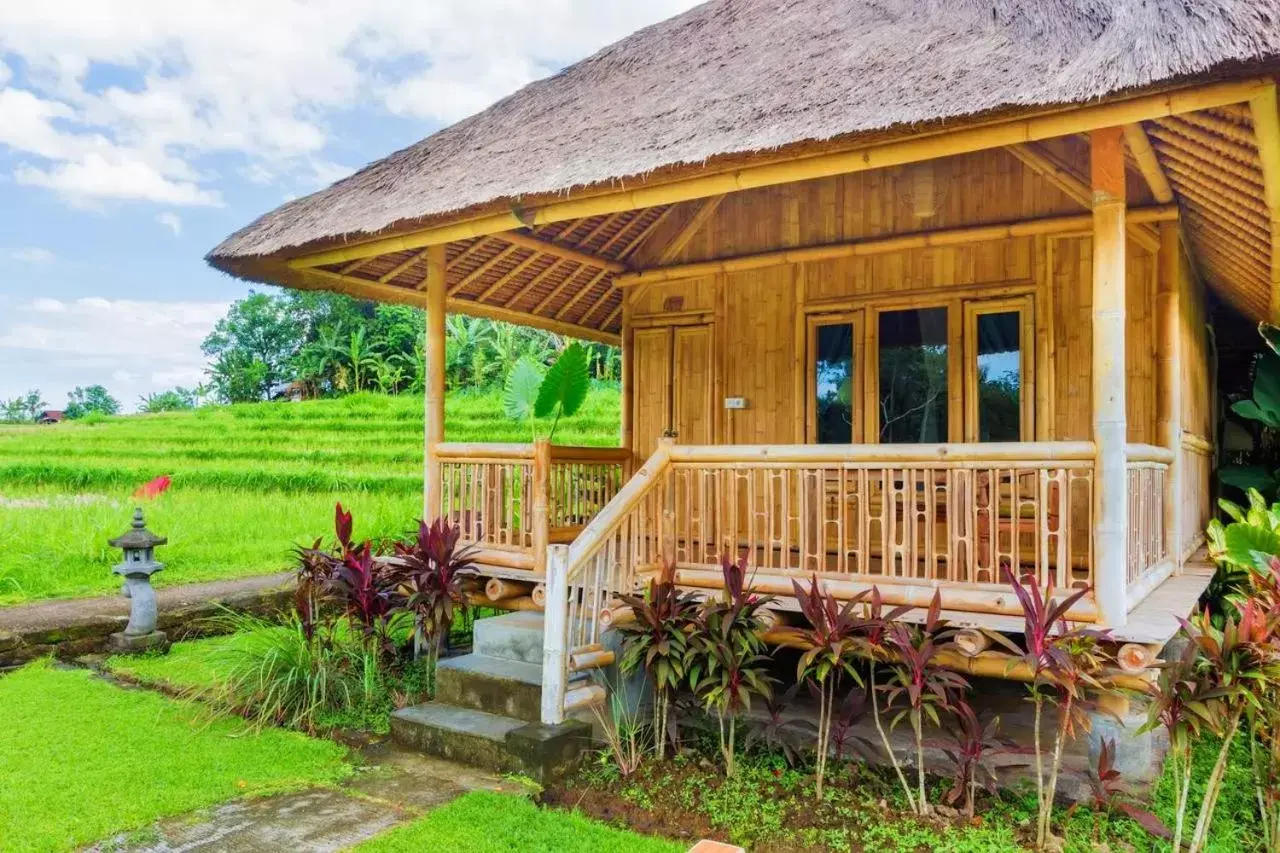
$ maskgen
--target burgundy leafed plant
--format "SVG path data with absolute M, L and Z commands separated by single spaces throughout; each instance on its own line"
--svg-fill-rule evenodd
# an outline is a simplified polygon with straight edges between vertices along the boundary
M 361 629 L 367 638 L 376 639 L 381 643 L 386 641 L 386 618 L 394 608 L 392 589 L 381 571 L 369 542 L 365 542 L 358 548 L 347 553 L 336 570 L 331 584 L 348 618 Z
M 964 814 L 972 819 L 974 815 L 977 788 L 980 786 L 992 794 L 996 793 L 997 778 L 993 769 L 985 760 L 988 755 L 1007 746 L 998 736 L 1000 721 L 998 716 L 993 716 L 983 724 L 970 704 L 961 697 L 952 702 L 951 710 L 953 717 L 951 728 L 953 745 L 944 747 L 943 751 L 952 762 L 955 770 L 952 787 L 945 796 L 947 804 L 953 806 L 962 800 Z
M 1115 767 L 1116 743 L 1112 737 L 1101 740 L 1099 755 L 1090 777 L 1095 809 L 1106 812 L 1118 812 L 1129 817 L 1155 837 L 1166 839 L 1172 838 L 1172 834 L 1158 816 L 1138 803 L 1125 788 L 1121 772 Z
M 1037 846 L 1043 849 L 1048 843 L 1063 746 L 1081 729 L 1087 730 L 1090 721 L 1083 712 L 1092 705 L 1087 694 L 1104 688 L 1098 677 L 1103 665 L 1100 643 L 1108 637 L 1107 632 L 1070 625 L 1066 618 L 1072 607 L 1090 592 L 1088 587 L 1077 589 L 1060 602 L 1043 594 L 1034 576 L 1029 576 L 1024 584 L 1005 567 L 1004 573 L 1021 605 L 1024 618 L 1024 649 L 1001 634 L 987 631 L 989 637 L 1009 650 L 1031 669 L 1030 695 L 1034 706 L 1034 747 L 1038 803 Z M 1041 724 L 1045 702 L 1057 705 L 1059 712 L 1055 735 L 1052 761 L 1046 779 L 1041 736 Z
M 951 708 L 952 697 L 969 689 L 969 682 L 960 674 L 942 668 L 935 662 L 939 646 L 949 635 L 950 630 L 941 618 L 941 592 L 936 590 L 923 624 L 917 625 L 895 622 L 889 628 L 888 641 L 896 650 L 898 661 L 890 667 L 892 674 L 889 684 L 884 688 L 889 706 L 906 703 L 890 725 L 894 728 L 904 717 L 910 720 L 915 738 L 917 771 L 917 789 L 914 807 L 918 814 L 925 815 L 930 811 L 925 783 L 923 727 L 926 719 L 936 726 L 941 726 L 940 712 Z
M 396 544 L 397 565 L 391 570 L 392 582 L 407 589 L 409 594 L 405 607 L 415 616 L 415 655 L 424 648 L 432 662 L 438 657 L 454 621 L 456 607 L 467 608 L 463 585 L 465 578 L 475 573 L 472 547 L 459 547 L 461 528 L 440 518 L 429 524 L 420 520 L 416 539 L 410 545 Z
M 914 794 L 894 751 L 881 717 L 878 680 L 878 666 L 894 657 L 888 641 L 890 628 L 910 610 L 907 606 L 899 606 L 884 612 L 884 603 L 878 588 L 873 585 L 865 609 L 861 643 L 869 660 L 868 671 L 868 692 L 871 702 L 874 723 L 887 758 L 893 768 L 912 811 L 916 810 Z
M 814 685 L 819 701 L 815 773 L 815 797 L 822 800 L 826 766 L 829 752 L 836 698 L 843 677 L 847 675 L 861 687 L 862 679 L 854 665 L 859 634 L 865 626 L 855 610 L 868 593 L 864 592 L 841 605 L 822 585 L 815 573 L 807 589 L 797 580 L 792 581 L 795 598 L 809 626 L 804 628 L 790 628 L 786 631 L 792 643 L 804 651 L 797 664 L 797 680 L 809 680 Z

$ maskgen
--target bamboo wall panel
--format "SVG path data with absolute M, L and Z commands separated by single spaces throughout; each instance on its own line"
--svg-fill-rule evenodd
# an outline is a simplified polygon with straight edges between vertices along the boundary
M 1180 558 L 1187 559 L 1205 540 L 1205 529 L 1213 513 L 1213 505 L 1211 501 L 1214 457 L 1210 445 L 1185 434 L 1181 448 L 1179 496 L 1179 521 L 1182 541 Z
M 1213 387 L 1210 373 L 1211 357 L 1209 337 L 1207 329 L 1205 289 L 1196 279 L 1185 254 L 1180 252 L 1179 283 L 1182 292 L 1180 332 L 1182 343 L 1182 429 L 1206 440 L 1211 440 L 1214 422 Z
M 724 328 L 724 393 L 726 397 L 744 397 L 746 409 L 725 411 L 725 434 L 720 438 L 724 443 L 758 444 L 792 443 L 794 439 L 799 401 L 795 398 L 794 365 L 797 306 L 794 287 L 794 271 L 789 266 L 731 274 L 726 277 Z
M 1091 385 L 1092 332 L 1091 317 L 1092 246 L 1089 237 L 1053 239 L 1051 281 L 1054 304 L 1053 319 L 1053 383 L 1056 390 L 1054 440 L 1090 440 L 1092 412 Z M 1130 241 L 1127 260 L 1126 351 L 1128 441 L 1134 443 L 1157 443 L 1157 438 L 1155 291 L 1156 256 L 1134 246 Z

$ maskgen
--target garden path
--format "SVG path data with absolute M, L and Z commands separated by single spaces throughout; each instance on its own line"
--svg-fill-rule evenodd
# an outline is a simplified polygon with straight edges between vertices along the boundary
M 399 824 L 413 820 L 471 790 L 520 791 L 521 784 L 457 764 L 400 749 L 386 742 L 364 749 L 365 766 L 350 781 L 334 788 L 315 788 L 293 793 L 231 802 L 206 810 L 161 821 L 151 829 L 103 841 L 88 850 L 122 853 L 186 853 L 190 851 L 217 851 L 221 853 L 327 853 L 344 849 Z

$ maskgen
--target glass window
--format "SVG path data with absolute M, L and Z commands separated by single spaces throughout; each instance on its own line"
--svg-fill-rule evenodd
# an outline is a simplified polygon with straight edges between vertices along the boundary
M 1018 311 L 977 314 L 977 372 L 979 440 L 984 442 L 1021 441 L 1021 405 L 1022 357 L 1020 345 L 1021 315 Z
M 878 330 L 880 441 L 884 443 L 935 443 L 948 441 L 948 333 L 947 308 L 940 308 L 881 311 Z
M 815 380 L 816 442 L 822 444 L 847 444 L 853 442 L 854 406 L 853 396 L 854 376 L 854 341 L 853 326 L 847 323 L 817 326 L 815 340 Z

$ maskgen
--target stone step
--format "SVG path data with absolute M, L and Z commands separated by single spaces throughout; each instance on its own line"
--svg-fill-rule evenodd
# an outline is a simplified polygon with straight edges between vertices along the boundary
M 392 738 L 403 747 L 501 773 L 522 773 L 544 783 L 560 777 L 572 769 L 582 754 L 590 745 L 590 726 L 572 720 L 558 726 L 547 726 L 505 716 L 447 704 L 436 701 L 397 710 L 391 717 Z
M 467 655 L 441 660 L 437 666 L 435 699 L 440 702 L 535 723 L 541 719 L 542 666 L 473 653 Z M 568 690 L 586 683 L 586 675 L 576 675 L 570 678 Z
M 518 611 L 501 615 L 476 620 L 474 627 L 473 651 L 487 657 L 541 665 L 543 658 L 544 634 L 544 620 L 542 612 Z

